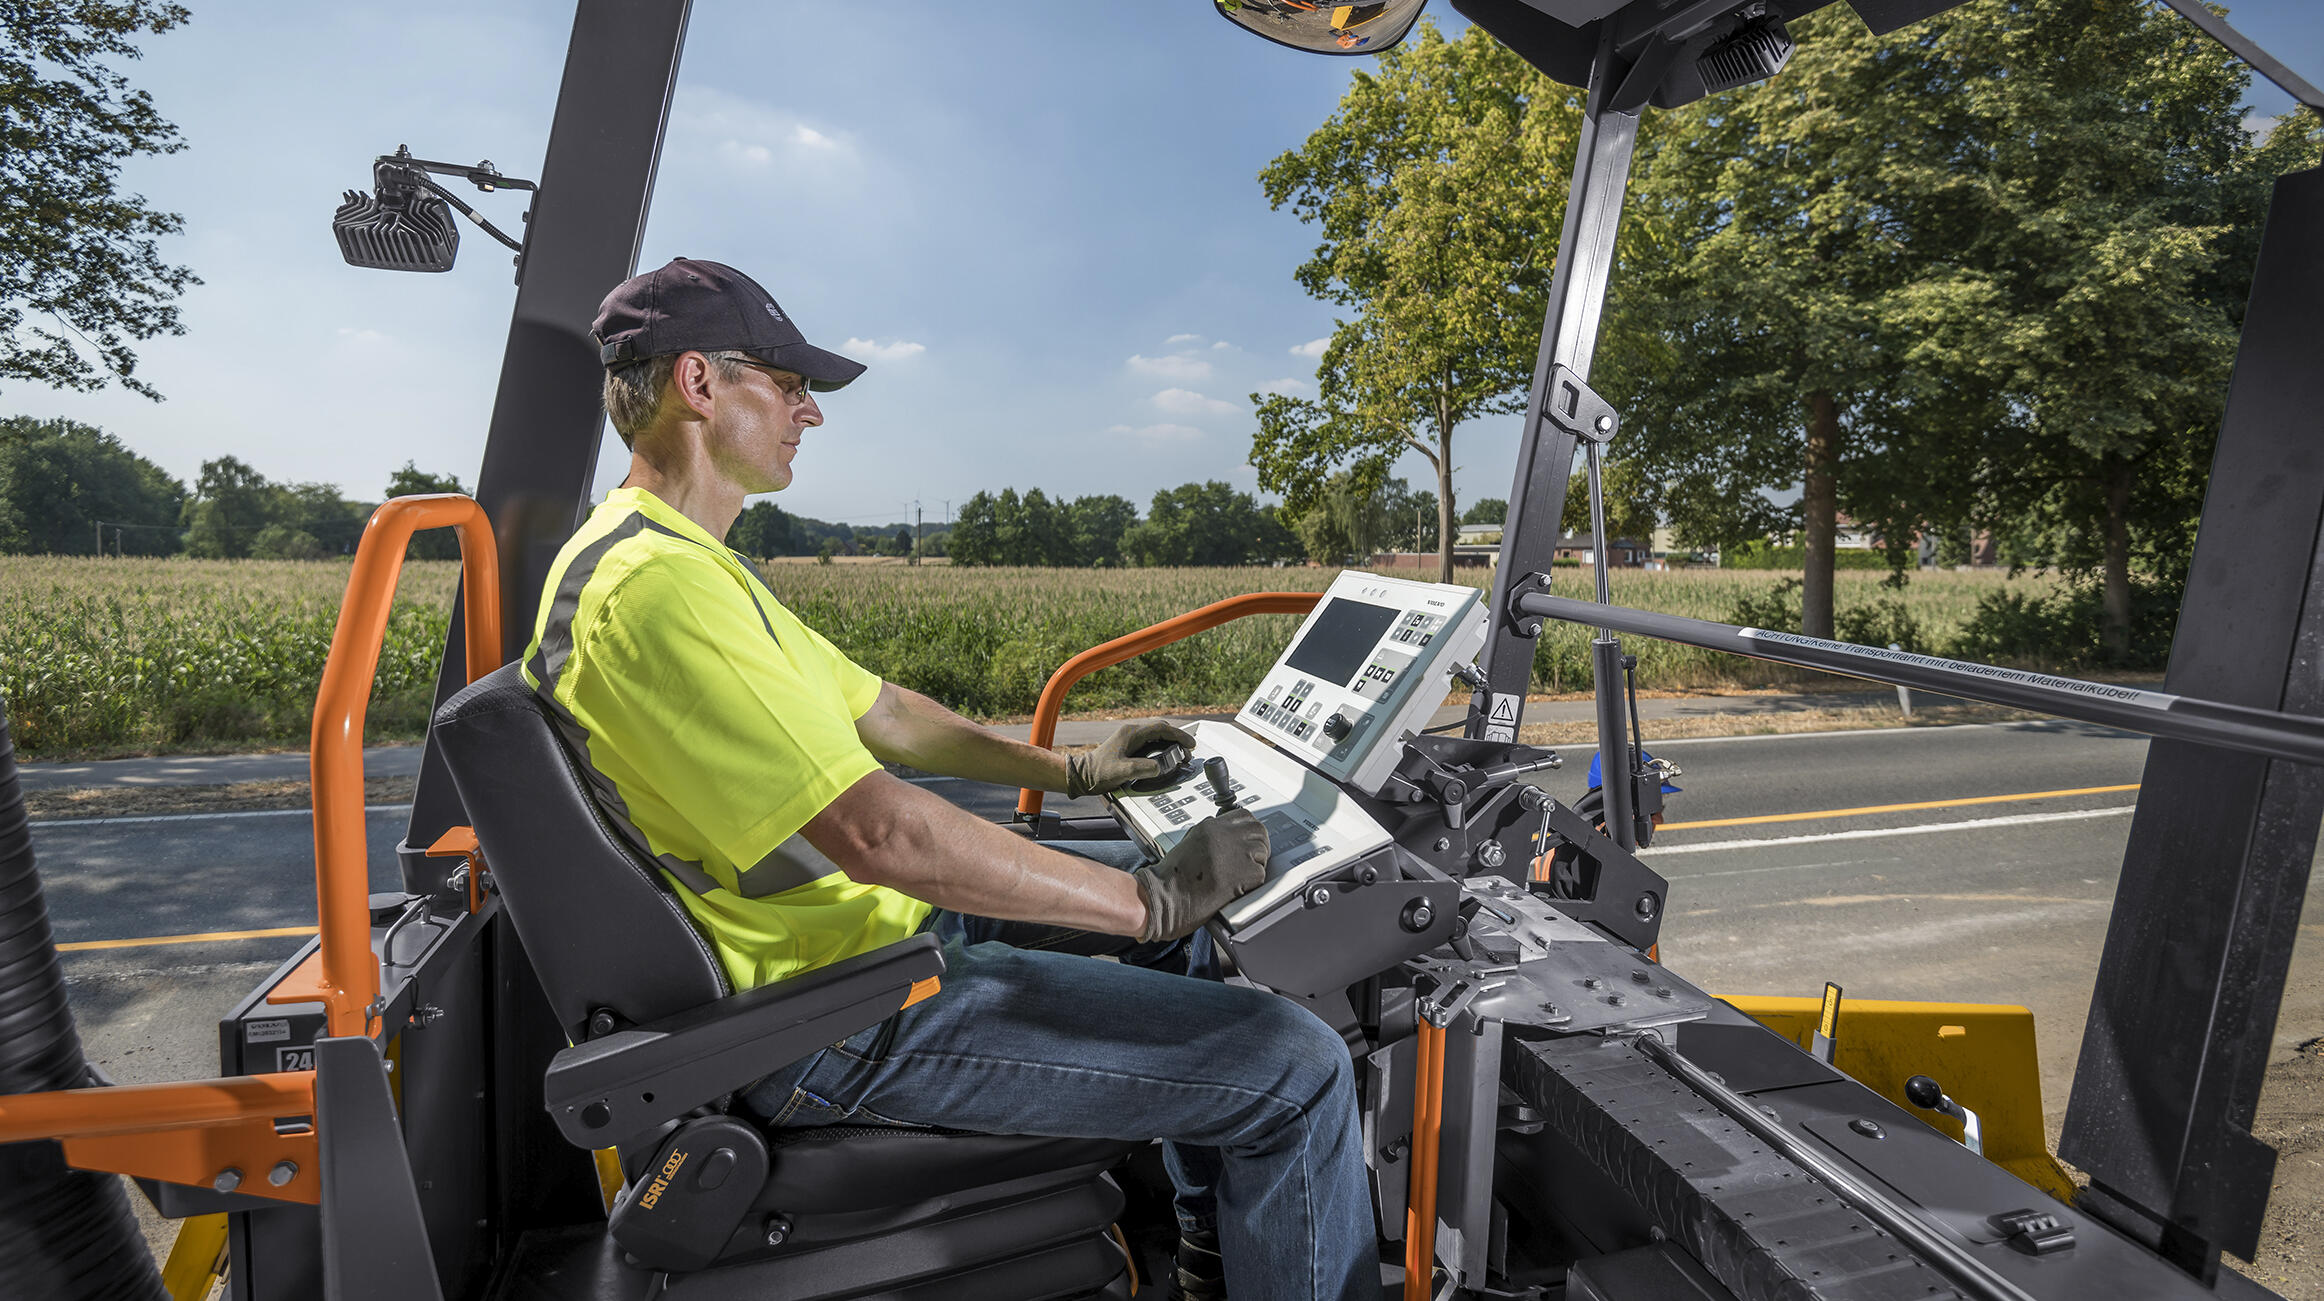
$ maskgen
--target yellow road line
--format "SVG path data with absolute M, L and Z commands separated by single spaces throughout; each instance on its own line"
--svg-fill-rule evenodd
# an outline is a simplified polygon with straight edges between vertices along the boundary
M 136 947 L 312 935 L 317 933 L 317 926 L 305 926 L 214 932 L 62 943 L 55 946 L 59 952 L 103 950 Z
M 1665 831 L 1804 821 L 1896 812 L 1941 809 L 1977 805 L 2126 792 L 2139 789 L 2139 783 L 1963 798 L 1722 819 L 1666 823 L 1658 830 Z

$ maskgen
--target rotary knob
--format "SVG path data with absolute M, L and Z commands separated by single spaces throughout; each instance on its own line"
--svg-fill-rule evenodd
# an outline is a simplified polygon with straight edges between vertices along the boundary
M 1323 731 L 1326 737 L 1335 742 L 1344 739 L 1352 729 L 1351 722 L 1343 715 L 1336 713 L 1323 720 Z

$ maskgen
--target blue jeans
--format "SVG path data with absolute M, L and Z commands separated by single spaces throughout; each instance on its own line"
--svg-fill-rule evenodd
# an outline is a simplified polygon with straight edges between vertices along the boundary
M 1238 1301 L 1379 1301 L 1381 1287 L 1350 1055 L 1340 1035 L 1307 1010 L 1279 996 L 1220 982 L 1220 965 L 1207 935 L 1159 945 L 1030 923 L 997 921 L 938 910 L 925 928 L 941 940 L 947 966 L 939 993 L 767 1080 L 746 1098 L 747 1105 L 780 1125 L 814 1125 L 849 1121 L 946 1126 L 997 1133 L 1163 1140 L 1182 1229 L 1217 1228 L 1230 1295 Z M 1127 870 L 1141 862 L 1134 843 L 1062 841 L 1057 847 Z

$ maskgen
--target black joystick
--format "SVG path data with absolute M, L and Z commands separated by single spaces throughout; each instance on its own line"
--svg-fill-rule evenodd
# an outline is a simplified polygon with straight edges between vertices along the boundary
M 1188 750 L 1177 742 L 1163 741 L 1142 748 L 1136 752 L 1136 757 L 1156 759 L 1159 770 L 1156 776 L 1127 783 L 1125 789 L 1138 793 L 1149 793 L 1170 788 L 1185 779 L 1192 769 L 1192 759 Z
M 1907 1080 L 1904 1089 L 1907 1099 L 1917 1108 L 1933 1111 L 1939 1109 L 1944 1096 L 1942 1089 L 1938 1082 L 1926 1075 L 1914 1075 Z
M 1203 763 L 1203 773 L 1211 789 L 1213 798 L 1221 813 L 1237 807 L 1238 801 L 1230 785 L 1228 766 L 1225 758 L 1213 756 Z

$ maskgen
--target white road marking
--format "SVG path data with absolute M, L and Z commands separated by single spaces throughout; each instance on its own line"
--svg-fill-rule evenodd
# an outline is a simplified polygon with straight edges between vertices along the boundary
M 1866 829 L 1787 837 L 1744 839 L 1671 846 L 1657 846 L 1642 852 L 1642 859 L 1649 863 L 1662 856 L 1670 855 L 1754 849 L 1826 842 L 1987 829 L 2042 823 L 2090 819 L 2134 812 L 2134 805 L 2099 809 L 2014 815 L 2004 817 L 1888 828 Z

